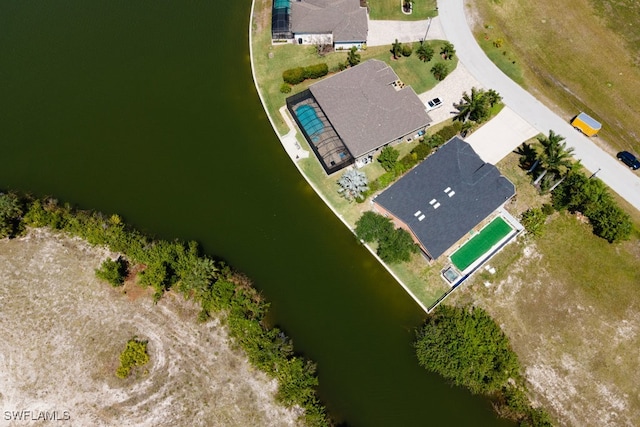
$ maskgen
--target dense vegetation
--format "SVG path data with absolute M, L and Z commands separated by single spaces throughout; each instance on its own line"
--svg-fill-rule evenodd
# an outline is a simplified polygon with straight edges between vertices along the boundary
M 574 162 L 571 158 L 572 148 L 567 148 L 562 136 L 550 131 L 548 136 L 542 136 L 538 138 L 540 150 L 526 143 L 522 144 L 518 150 L 521 168 L 526 169 L 533 175 L 538 174 L 533 184 L 537 186 L 542 193 L 551 192 L 553 207 L 558 211 L 566 209 L 573 213 L 579 212 L 588 218 L 593 228 L 594 234 L 605 239 L 611 243 L 622 241 L 629 238 L 633 230 L 633 224 L 629 215 L 620 208 L 604 183 L 593 176 L 587 177 L 580 169 L 579 162 Z M 527 230 L 538 236 L 542 231 L 542 214 L 550 215 L 548 208 L 544 213 L 533 210 L 526 212 L 522 219 Z
M 266 327 L 265 318 L 269 305 L 244 277 L 225 265 L 201 254 L 196 242 L 189 242 L 154 240 L 125 225 L 118 215 L 108 217 L 98 212 L 74 210 L 69 204 L 61 205 L 55 200 L 50 198 L 40 199 L 0 193 L 0 230 L 8 229 L 11 237 L 28 227 L 46 227 L 80 237 L 92 244 L 108 246 L 110 250 L 123 254 L 127 262 L 140 268 L 139 283 L 154 288 L 154 300 L 158 301 L 164 293 L 172 289 L 199 302 L 202 308 L 198 317 L 200 321 L 205 321 L 212 315 L 219 313 L 224 315 L 231 337 L 243 348 L 252 364 L 279 381 L 277 398 L 288 406 L 298 405 L 305 410 L 304 417 L 308 426 L 324 426 L 330 423 L 323 407 L 316 396 L 315 388 L 318 383 L 313 363 L 294 355 L 292 343 L 279 329 Z
M 375 242 L 378 244 L 377 253 L 383 261 L 390 263 L 404 262 L 409 261 L 411 254 L 419 252 L 419 248 L 414 242 L 410 234 L 404 229 L 394 227 L 390 219 L 381 215 L 371 211 L 366 211 L 356 223 L 356 227 L 355 232 L 357 237 L 363 241 L 369 243 Z
M 329 69 L 327 63 L 320 63 L 312 65 L 305 67 L 299 67 L 288 69 L 283 72 L 283 78 L 284 82 L 294 85 L 298 84 L 307 79 L 316 79 L 324 76 L 328 74 Z
M 149 362 L 149 356 L 147 352 L 147 341 L 139 340 L 135 337 L 128 341 L 126 346 L 120 356 L 120 365 L 116 371 L 116 376 L 123 379 L 129 376 L 133 368 L 143 366 Z
M 499 327 L 484 310 L 477 308 L 463 308 L 441 305 L 427 318 L 422 329 L 418 331 L 415 345 L 416 353 L 419 363 L 428 370 L 438 373 L 456 385 L 465 387 L 475 394 L 487 395 L 493 399 L 500 414 L 527 426 L 551 426 L 548 415 L 542 410 L 531 407 L 526 396 L 523 379 L 520 375 L 520 366 L 516 355 L 511 349 L 508 339 Z

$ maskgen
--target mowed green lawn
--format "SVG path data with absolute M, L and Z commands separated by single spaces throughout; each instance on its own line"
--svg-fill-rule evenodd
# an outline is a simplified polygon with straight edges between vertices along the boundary
M 581 111 L 585 111 L 604 124 L 599 139 L 593 139 L 597 143 L 607 143 L 612 153 L 623 149 L 640 153 L 640 139 L 638 133 L 640 102 L 640 57 L 637 50 L 640 45 L 640 5 L 636 2 L 611 2 L 603 0 L 540 0 L 533 2 L 523 2 L 515 0 L 474 2 L 476 27 L 473 32 L 490 57 L 496 62 L 515 80 L 519 82 L 568 121 Z M 500 39 L 502 43 L 498 49 L 492 44 Z
M 374 20 L 403 20 L 407 21 L 412 20 L 423 20 L 437 15 L 436 0 L 413 0 L 413 12 L 409 15 L 403 13 L 401 7 L 402 3 L 401 0 L 369 0 L 369 10 L 370 18 Z

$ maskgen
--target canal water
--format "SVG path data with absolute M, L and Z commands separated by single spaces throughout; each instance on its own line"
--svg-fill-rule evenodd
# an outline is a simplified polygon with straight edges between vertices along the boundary
M 287 158 L 265 116 L 251 80 L 248 47 L 249 2 L 92 0 L 19 1 L 0 4 L 0 125 L 1 147 L 0 187 L 54 196 L 79 207 L 120 214 L 130 223 L 155 237 L 199 241 L 208 254 L 222 258 L 251 277 L 272 304 L 272 319 L 294 339 L 296 350 L 318 362 L 321 397 L 337 420 L 351 426 L 509 425 L 495 417 L 488 402 L 450 385 L 418 367 L 411 344 L 416 330 L 425 315 L 320 201 Z

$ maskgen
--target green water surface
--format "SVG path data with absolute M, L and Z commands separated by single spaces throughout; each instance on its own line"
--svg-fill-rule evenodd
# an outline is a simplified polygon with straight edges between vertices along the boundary
M 293 337 L 296 349 L 319 364 L 320 395 L 332 414 L 347 426 L 483 426 L 508 425 L 495 417 L 488 402 L 450 385 L 418 367 L 411 344 L 424 314 L 312 192 L 285 154 L 266 118 L 252 83 L 248 50 L 249 2 L 96 0 L 0 1 L 0 95 L 1 187 L 52 196 L 84 208 L 121 214 L 129 223 L 157 237 L 200 241 L 207 253 L 222 258 L 251 277 L 272 303 L 271 319 Z

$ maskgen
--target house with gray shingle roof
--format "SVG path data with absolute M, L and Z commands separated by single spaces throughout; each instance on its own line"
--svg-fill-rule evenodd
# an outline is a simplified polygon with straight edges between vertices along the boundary
M 291 29 L 295 42 L 299 44 L 325 44 L 332 45 L 337 49 L 349 49 L 353 46 L 360 48 L 366 43 L 368 32 L 367 9 L 360 6 L 360 0 L 291 0 Z
M 393 70 L 384 62 L 377 60 L 369 60 L 311 85 L 308 90 L 290 97 L 287 102 L 290 111 L 325 168 L 327 173 L 331 173 L 354 162 L 358 165 L 369 162 L 378 150 L 388 145 L 412 139 L 422 134 L 431 121 L 424 105 L 411 87 L 403 84 Z M 310 126 L 301 121 L 301 111 L 299 107 L 301 102 L 309 104 L 314 110 L 314 114 L 323 124 L 318 126 L 324 130 L 314 133 Z
M 447 143 L 374 199 L 374 207 L 380 212 L 391 217 L 397 225 L 410 232 L 425 254 L 431 259 L 438 258 L 515 195 L 515 186 L 501 174 L 495 166 L 484 162 L 476 153 L 470 145 L 458 137 L 454 137 Z

